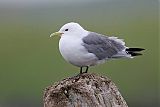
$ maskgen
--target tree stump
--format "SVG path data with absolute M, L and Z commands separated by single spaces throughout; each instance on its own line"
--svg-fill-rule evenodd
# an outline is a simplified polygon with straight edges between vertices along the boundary
M 108 78 L 103 76 L 99 76 L 95 74 L 84 73 L 73 77 L 67 78 L 50 86 L 45 89 L 44 94 L 44 99 L 43 97 L 44 103 L 44 107 L 128 107 L 125 100 L 124 100 L 115 84 Z

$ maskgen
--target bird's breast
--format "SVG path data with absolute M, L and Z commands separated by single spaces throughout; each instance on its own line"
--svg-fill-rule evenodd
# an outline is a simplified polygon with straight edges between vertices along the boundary
M 82 39 L 77 38 L 63 37 L 62 37 L 59 42 L 59 49 L 61 54 L 66 61 L 76 66 L 80 66 L 78 67 L 85 66 L 93 65 L 91 63 L 96 61 L 93 61 L 97 59 L 96 58 L 94 54 L 90 53 L 89 54 L 82 44 L 83 42 L 82 43 Z

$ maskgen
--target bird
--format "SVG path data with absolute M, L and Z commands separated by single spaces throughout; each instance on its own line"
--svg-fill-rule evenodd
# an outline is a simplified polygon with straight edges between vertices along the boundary
M 79 67 L 80 69 L 80 74 L 89 72 L 88 71 L 89 67 L 104 63 L 112 59 L 129 58 L 133 58 L 136 56 L 143 55 L 139 52 L 146 49 L 140 48 L 134 48 L 125 46 L 125 44 L 124 40 L 114 36 L 108 36 L 94 32 L 88 31 L 84 29 L 81 25 L 75 22 L 69 22 L 71 23 L 67 23 L 62 26 L 59 31 L 51 34 L 50 37 L 55 36 L 60 36 L 59 45 L 59 49 L 62 56 L 65 60 L 75 66 Z M 85 70 L 83 73 L 83 69 L 85 68 Z

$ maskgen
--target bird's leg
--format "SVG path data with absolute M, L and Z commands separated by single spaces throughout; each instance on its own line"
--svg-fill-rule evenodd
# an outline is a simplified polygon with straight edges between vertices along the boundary
M 89 68 L 89 66 L 86 66 L 86 70 L 85 72 L 86 74 Z
M 84 73 L 82 71 L 84 70 L 82 68 L 84 67 L 80 67 L 80 74 Z

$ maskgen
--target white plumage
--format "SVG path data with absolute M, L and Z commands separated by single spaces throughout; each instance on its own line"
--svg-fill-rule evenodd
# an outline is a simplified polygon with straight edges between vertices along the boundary
M 80 73 L 82 73 L 82 67 L 87 67 L 86 69 L 86 73 L 87 71 L 89 66 L 93 66 L 98 64 L 103 63 L 107 60 L 114 58 L 125 58 L 123 57 L 132 58 L 132 56 L 142 55 L 134 52 L 144 50 L 140 48 L 129 48 L 125 46 L 125 42 L 121 39 L 119 39 L 116 37 L 110 37 L 106 36 L 93 32 L 88 31 L 84 29 L 77 23 L 72 22 L 64 25 L 61 28 L 58 32 L 51 34 L 51 36 L 56 35 L 60 35 L 61 37 L 59 43 L 59 49 L 61 54 L 66 61 L 76 66 L 81 67 Z M 129 49 L 128 50 L 128 51 L 125 50 Z

